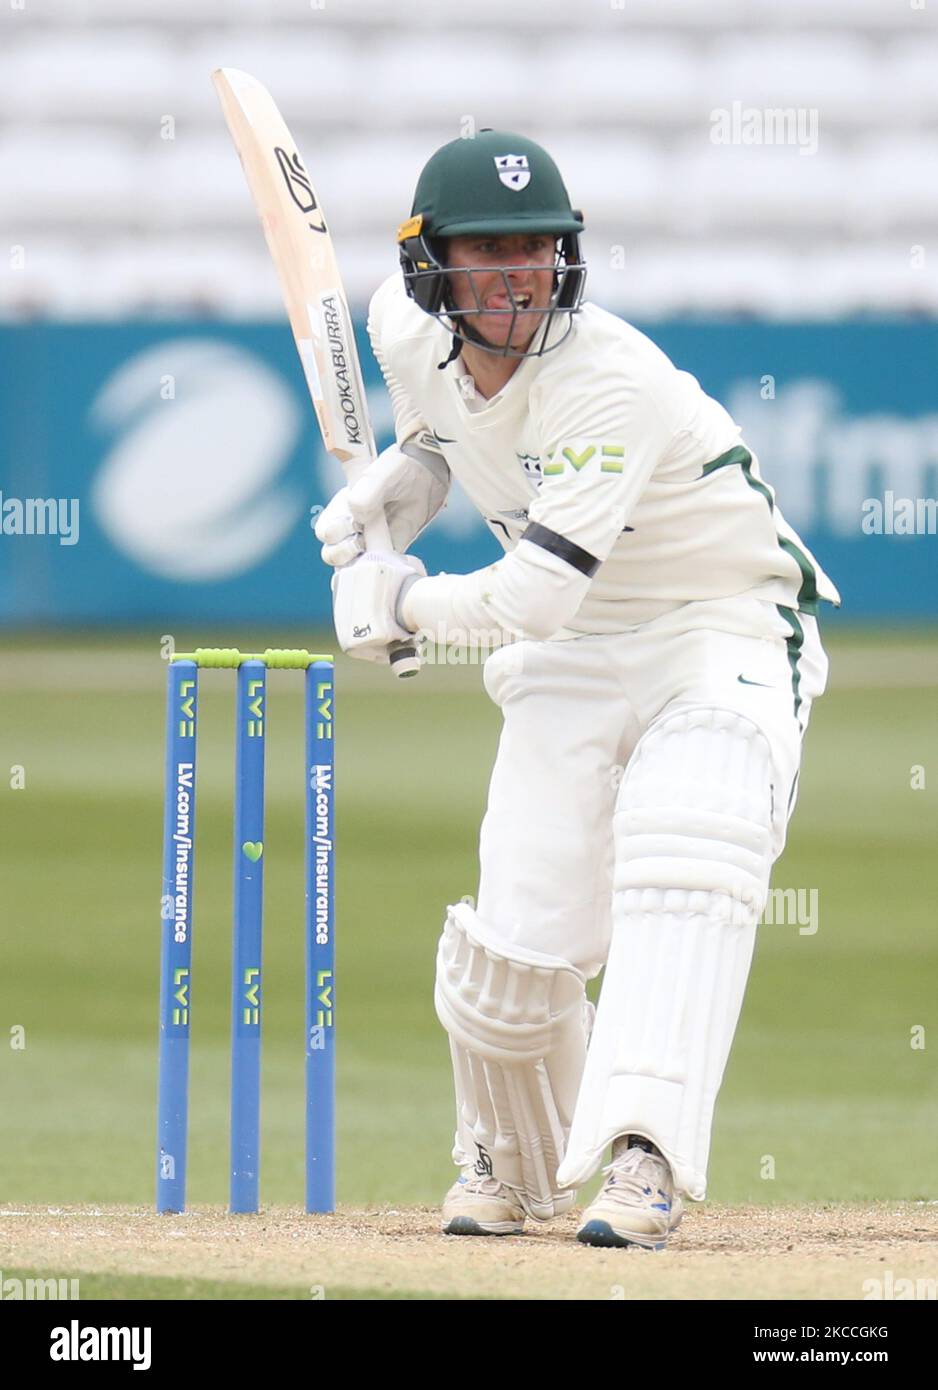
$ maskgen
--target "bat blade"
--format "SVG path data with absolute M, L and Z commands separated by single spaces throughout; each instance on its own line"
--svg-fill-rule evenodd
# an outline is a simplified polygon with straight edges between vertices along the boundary
M 282 290 L 289 321 L 326 449 L 341 463 L 347 482 L 353 483 L 377 455 L 349 308 L 325 215 L 295 141 L 267 89 L 251 75 L 235 68 L 220 68 L 212 78 L 257 211 Z M 414 675 L 421 660 L 411 643 L 394 643 L 389 652 L 392 668 L 398 676 Z M 393 546 L 383 513 L 367 524 L 363 540 L 369 550 L 391 550 Z
M 213 73 L 213 81 L 250 190 L 279 280 L 290 324 L 326 448 L 342 463 L 351 482 L 374 457 L 376 452 L 350 314 L 329 228 L 311 179 L 294 140 L 273 99 L 260 82 L 238 69 L 224 68 Z

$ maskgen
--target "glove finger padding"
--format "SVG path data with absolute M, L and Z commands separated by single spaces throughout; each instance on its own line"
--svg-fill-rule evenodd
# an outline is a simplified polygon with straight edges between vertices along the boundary
M 370 519 L 381 512 L 386 500 L 397 495 L 407 471 L 416 465 L 395 446 L 382 452 L 357 481 L 340 489 L 321 512 L 314 527 L 317 538 L 323 543 L 322 556 L 325 563 L 337 567 L 348 563 L 365 550 L 363 531 Z
M 324 563 L 333 567 L 338 567 L 349 563 L 365 549 L 362 527 L 353 514 L 349 499 L 350 487 L 343 487 L 333 497 L 317 518 L 314 529 L 315 535 L 322 544 L 321 557 Z
M 392 445 L 380 453 L 359 478 L 348 489 L 348 509 L 355 521 L 363 527 L 371 517 L 387 509 L 388 503 L 406 494 L 409 484 L 409 474 L 415 466 L 413 461 L 396 446 Z
M 336 568 L 348 564 L 366 549 L 363 533 L 369 521 L 383 511 L 394 549 L 402 553 L 409 546 L 445 504 L 451 480 L 447 464 L 438 454 L 409 442 L 403 450 L 394 445 L 384 450 L 355 483 L 340 489 L 323 510 L 316 522 L 315 533 L 322 545 L 321 557 L 324 563 Z
M 321 546 L 321 558 L 324 563 L 336 569 L 349 564 L 364 551 L 364 540 L 363 535 L 360 531 L 355 534 L 351 534 L 337 544 Z

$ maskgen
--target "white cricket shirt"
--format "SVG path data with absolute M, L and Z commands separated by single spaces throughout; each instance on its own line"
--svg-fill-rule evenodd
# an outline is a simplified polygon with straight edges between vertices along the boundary
M 404 604 L 412 625 L 431 628 L 443 621 L 525 621 L 497 591 L 502 579 L 523 605 L 527 584 L 518 582 L 522 557 L 536 564 L 550 551 L 553 577 L 569 572 L 573 602 L 558 604 L 559 628 L 539 622 L 541 636 L 617 633 L 691 602 L 745 594 L 811 613 L 820 598 L 839 604 L 838 591 L 783 518 L 751 452 L 727 411 L 636 328 L 594 304 L 583 304 L 564 343 L 541 357 L 524 359 L 503 389 L 489 401 L 473 393 L 461 356 L 440 370 L 452 347 L 452 334 L 408 298 L 400 273 L 381 284 L 370 304 L 368 331 L 392 398 L 398 444 L 415 439 L 439 452 L 506 552 L 513 552 L 514 573 L 505 572 L 506 560 L 465 577 L 433 577 L 414 583 Z M 558 315 L 553 335 L 562 333 L 567 315 Z

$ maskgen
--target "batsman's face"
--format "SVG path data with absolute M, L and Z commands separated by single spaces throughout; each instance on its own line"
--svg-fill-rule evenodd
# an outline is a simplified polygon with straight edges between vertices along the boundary
M 471 311 L 464 318 L 493 346 L 524 350 L 544 320 L 543 314 L 524 310 L 547 310 L 552 295 L 555 258 L 555 238 L 545 234 L 457 236 L 449 239 L 447 269 L 455 307 Z M 516 305 L 520 311 L 513 317 Z

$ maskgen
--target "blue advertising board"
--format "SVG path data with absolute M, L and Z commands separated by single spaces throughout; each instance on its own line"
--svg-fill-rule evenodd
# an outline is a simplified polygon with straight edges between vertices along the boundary
M 3 625 L 243 621 L 321 625 L 329 619 L 329 585 L 311 528 L 315 515 L 343 480 L 321 445 L 289 331 L 285 324 L 160 322 L 0 325 L 0 621 Z M 844 620 L 926 620 L 938 617 L 936 502 L 938 495 L 938 415 L 934 387 L 938 355 L 938 325 L 924 321 L 855 321 L 818 324 L 683 321 L 657 324 L 646 331 L 732 413 L 778 495 L 779 505 L 841 589 Z M 464 496 L 455 489 L 450 505 L 414 547 L 432 571 L 465 572 L 495 560 L 501 551 Z M 389 403 L 360 324 L 359 339 L 379 445 L 391 439 Z

